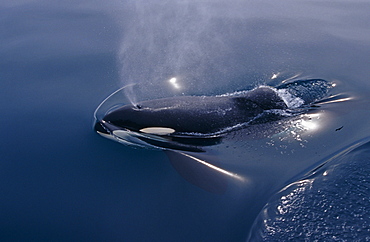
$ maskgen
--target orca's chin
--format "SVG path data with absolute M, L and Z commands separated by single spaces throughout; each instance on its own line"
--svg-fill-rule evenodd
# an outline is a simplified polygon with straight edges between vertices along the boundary
M 109 135 L 111 133 L 109 132 L 108 132 L 104 125 L 101 121 L 97 121 L 94 126 L 94 130 L 98 133 L 101 134 L 105 134 Z

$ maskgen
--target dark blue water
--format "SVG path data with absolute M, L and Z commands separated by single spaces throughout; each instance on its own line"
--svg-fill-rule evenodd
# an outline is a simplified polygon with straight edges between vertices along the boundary
M 159 1 L 150 4 L 143 1 L 67 1 L 61 2 L 39 1 L 0 1 L 0 64 L 1 98 L 0 191 L 0 237 L 2 241 L 30 240 L 221 241 L 245 241 L 250 234 L 253 241 L 278 241 L 291 239 L 336 241 L 353 239 L 359 241 L 370 240 L 369 191 L 370 84 L 369 79 L 370 33 L 368 29 L 370 4 L 363 1 L 330 1 L 320 2 L 304 1 L 260 2 L 223 1 L 207 2 Z M 130 148 L 101 138 L 92 129 L 94 110 L 106 96 L 122 86 L 131 83 L 141 83 L 144 88 L 125 93 L 133 101 L 184 94 L 213 95 L 243 90 L 259 84 L 275 84 L 293 76 L 300 78 L 320 78 L 337 83 L 332 94 L 340 94 L 346 101 L 322 105 L 318 129 L 299 138 L 291 133 L 265 140 L 230 139 L 210 150 L 217 154 L 224 167 L 263 182 L 235 187 L 223 195 L 209 193 L 185 181 L 173 168 L 162 152 Z M 182 89 L 172 89 L 167 81 L 177 76 Z M 250 190 L 259 197 L 251 197 Z

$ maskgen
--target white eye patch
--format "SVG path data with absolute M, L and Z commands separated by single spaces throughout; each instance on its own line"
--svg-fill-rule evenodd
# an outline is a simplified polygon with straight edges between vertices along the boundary
M 171 128 L 163 127 L 148 127 L 146 128 L 140 129 L 140 132 L 147 133 L 147 134 L 164 135 L 170 134 L 175 132 L 175 130 Z

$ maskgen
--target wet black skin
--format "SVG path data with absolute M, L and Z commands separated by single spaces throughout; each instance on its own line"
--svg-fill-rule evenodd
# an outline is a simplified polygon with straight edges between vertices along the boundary
M 175 130 L 175 134 L 192 133 L 208 134 L 218 132 L 226 128 L 242 123 L 248 122 L 266 110 L 277 109 L 286 109 L 287 107 L 283 100 L 277 95 L 275 91 L 267 87 L 261 87 L 237 96 L 187 96 L 159 99 L 141 102 L 136 105 L 126 105 L 107 114 L 103 119 L 107 124 L 112 125 L 108 130 L 123 128 L 135 131 L 139 131 L 144 128 L 151 127 L 163 127 Z M 97 124 L 95 129 L 103 133 L 107 127 Z

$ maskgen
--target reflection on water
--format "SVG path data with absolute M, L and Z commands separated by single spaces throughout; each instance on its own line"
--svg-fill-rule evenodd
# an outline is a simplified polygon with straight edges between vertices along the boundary
M 182 87 L 180 86 L 176 77 L 174 77 L 170 79 L 169 82 L 174 88 L 179 89 Z

